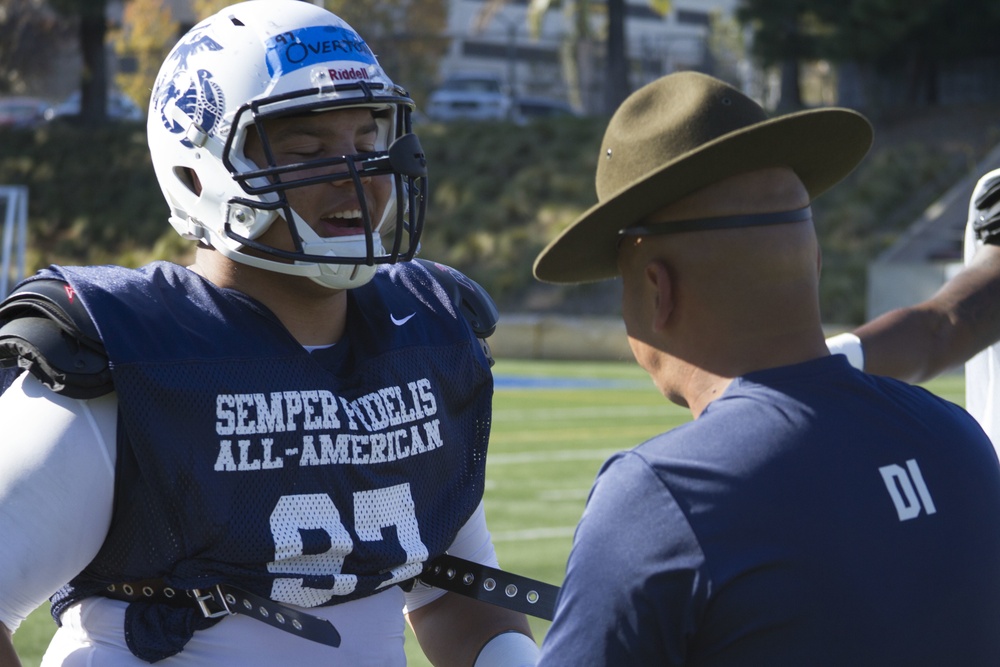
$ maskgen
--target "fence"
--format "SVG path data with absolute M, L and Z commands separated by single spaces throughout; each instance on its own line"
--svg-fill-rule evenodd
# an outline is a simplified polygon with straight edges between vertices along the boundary
M 2 244 L 2 254 L 0 254 L 0 298 L 5 297 L 16 282 L 25 276 L 25 263 L 27 228 L 27 214 L 28 192 L 27 186 L 0 186 L 0 201 L 4 201 L 4 222 Z

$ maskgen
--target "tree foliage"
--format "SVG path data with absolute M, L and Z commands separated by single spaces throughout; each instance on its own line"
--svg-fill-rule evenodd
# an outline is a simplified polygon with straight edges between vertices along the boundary
M 413 96 L 424 96 L 433 84 L 433 73 L 447 45 L 444 39 L 447 6 L 445 0 L 326 0 L 325 7 L 351 24 L 369 44 L 392 79 L 407 88 Z M 134 70 L 117 77 L 118 86 L 142 106 L 147 105 L 152 84 L 162 61 L 176 40 L 178 27 L 165 0 L 129 0 L 125 6 L 122 30 L 114 42 L 117 55 L 131 58 L 135 65 Z M 199 22 L 232 4 L 232 0 L 192 0 L 191 11 Z
M 763 65 L 769 66 L 823 59 L 839 63 L 854 63 L 881 76 L 894 76 L 908 79 L 908 102 L 916 102 L 917 91 L 923 91 L 924 101 L 934 103 L 940 65 L 974 57 L 1000 57 L 1000 4 L 994 0 L 924 0 L 920 3 L 909 0 L 745 0 L 737 13 L 741 21 L 753 29 L 753 52 Z
M 380 64 L 393 81 L 407 89 L 418 102 L 424 100 L 434 86 L 439 61 L 447 49 L 447 18 L 448 2 L 444 0 L 324 0 L 325 7 L 345 20 L 360 34 L 377 56 Z
M 589 58 L 592 42 L 602 34 L 606 45 L 605 60 L 604 111 L 610 115 L 631 92 L 627 51 L 626 16 L 627 0 L 606 0 L 603 7 L 602 22 L 596 30 L 593 25 L 597 16 L 589 0 L 528 0 L 527 18 L 528 32 L 535 39 L 539 36 L 545 14 L 555 7 L 562 7 L 566 29 L 563 34 L 560 55 L 564 78 L 569 89 L 570 103 L 579 108 L 584 108 L 581 71 L 590 66 Z M 477 19 L 477 25 L 481 28 L 510 0 L 486 0 Z M 668 14 L 672 5 L 671 0 L 647 0 L 648 6 L 662 16 Z
M 764 66 L 779 65 L 788 59 L 807 60 L 818 57 L 819 37 L 823 27 L 815 11 L 815 6 L 820 3 L 804 0 L 745 0 L 737 12 L 737 17 L 753 29 L 753 53 Z
M 83 65 L 81 77 L 81 95 L 80 118 L 84 124 L 94 124 L 103 122 L 107 116 L 108 75 L 105 47 L 108 30 L 107 13 L 108 0 L 49 0 L 50 5 L 65 17 L 74 21 L 77 27 L 80 51 Z
M 120 59 L 129 59 L 134 64 L 125 72 L 120 72 L 116 78 L 117 86 L 143 109 L 148 106 L 152 85 L 163 61 L 176 39 L 179 25 L 174 19 L 170 10 L 161 0 L 131 0 L 125 5 L 121 30 L 114 39 L 115 52 Z
M 781 73 L 781 94 L 777 110 L 784 112 L 803 107 L 800 86 L 800 67 L 803 62 L 819 59 L 820 55 L 820 46 L 830 29 L 819 17 L 815 10 L 817 3 L 806 0 L 746 0 L 737 11 L 738 19 L 753 29 L 752 52 L 763 67 L 777 67 Z
M 927 0 L 917 3 L 900 0 L 821 0 L 814 3 L 817 13 L 831 28 L 829 36 L 821 45 L 824 56 L 837 60 L 851 60 L 879 65 L 890 66 L 907 62 L 916 55 L 946 61 L 974 56 L 1000 54 L 1000 42 L 996 39 L 1000 10 L 1000 5 L 993 0 Z
M 938 79 L 942 66 L 971 58 L 1000 56 L 1000 40 L 995 39 L 1000 27 L 1000 5 L 994 0 L 925 0 L 919 3 L 911 3 L 898 0 L 853 0 L 839 6 L 831 0 L 820 3 L 822 17 L 833 27 L 831 37 L 822 44 L 823 55 L 833 60 L 855 62 L 880 76 L 892 76 L 905 82 L 905 102 L 912 104 L 917 102 L 938 103 Z
M 192 0 L 191 4 L 191 8 L 198 21 L 202 20 L 217 13 L 227 6 L 233 4 L 232 0 Z

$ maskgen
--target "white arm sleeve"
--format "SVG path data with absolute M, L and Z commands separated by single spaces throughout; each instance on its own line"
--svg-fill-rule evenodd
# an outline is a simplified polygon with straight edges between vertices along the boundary
M 451 555 L 492 567 L 498 567 L 498 562 L 486 523 L 484 507 L 482 500 L 473 514 L 460 530 L 447 552 Z M 418 581 L 414 585 L 411 591 L 406 593 L 404 613 L 408 613 L 435 600 L 444 595 L 444 590 L 424 584 Z
M 23 373 L 0 398 L 0 428 L 3 432 L 0 455 L 0 619 L 12 632 L 39 605 L 92 561 L 104 541 L 111 520 L 114 486 L 117 399 L 115 394 L 85 401 L 67 398 L 50 391 L 28 373 Z
M 864 371 L 864 353 L 862 343 L 857 335 L 848 332 L 839 334 L 826 339 L 827 346 L 831 354 L 842 354 L 846 356 L 848 361 L 855 369 Z

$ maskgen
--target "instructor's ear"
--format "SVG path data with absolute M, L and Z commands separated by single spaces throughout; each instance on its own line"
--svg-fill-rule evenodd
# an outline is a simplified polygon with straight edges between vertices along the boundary
M 674 307 L 673 282 L 671 278 L 669 267 L 661 260 L 651 260 L 646 266 L 643 274 L 654 300 L 651 323 L 654 331 L 661 332 L 665 330 L 667 326 Z

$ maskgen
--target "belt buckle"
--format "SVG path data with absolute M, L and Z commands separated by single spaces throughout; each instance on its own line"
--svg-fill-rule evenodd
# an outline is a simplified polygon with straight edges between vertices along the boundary
M 203 593 L 201 589 L 191 589 L 192 594 L 205 618 L 216 618 L 236 613 L 229 608 L 219 584 Z M 222 608 L 213 611 L 208 604 L 213 603 Z

